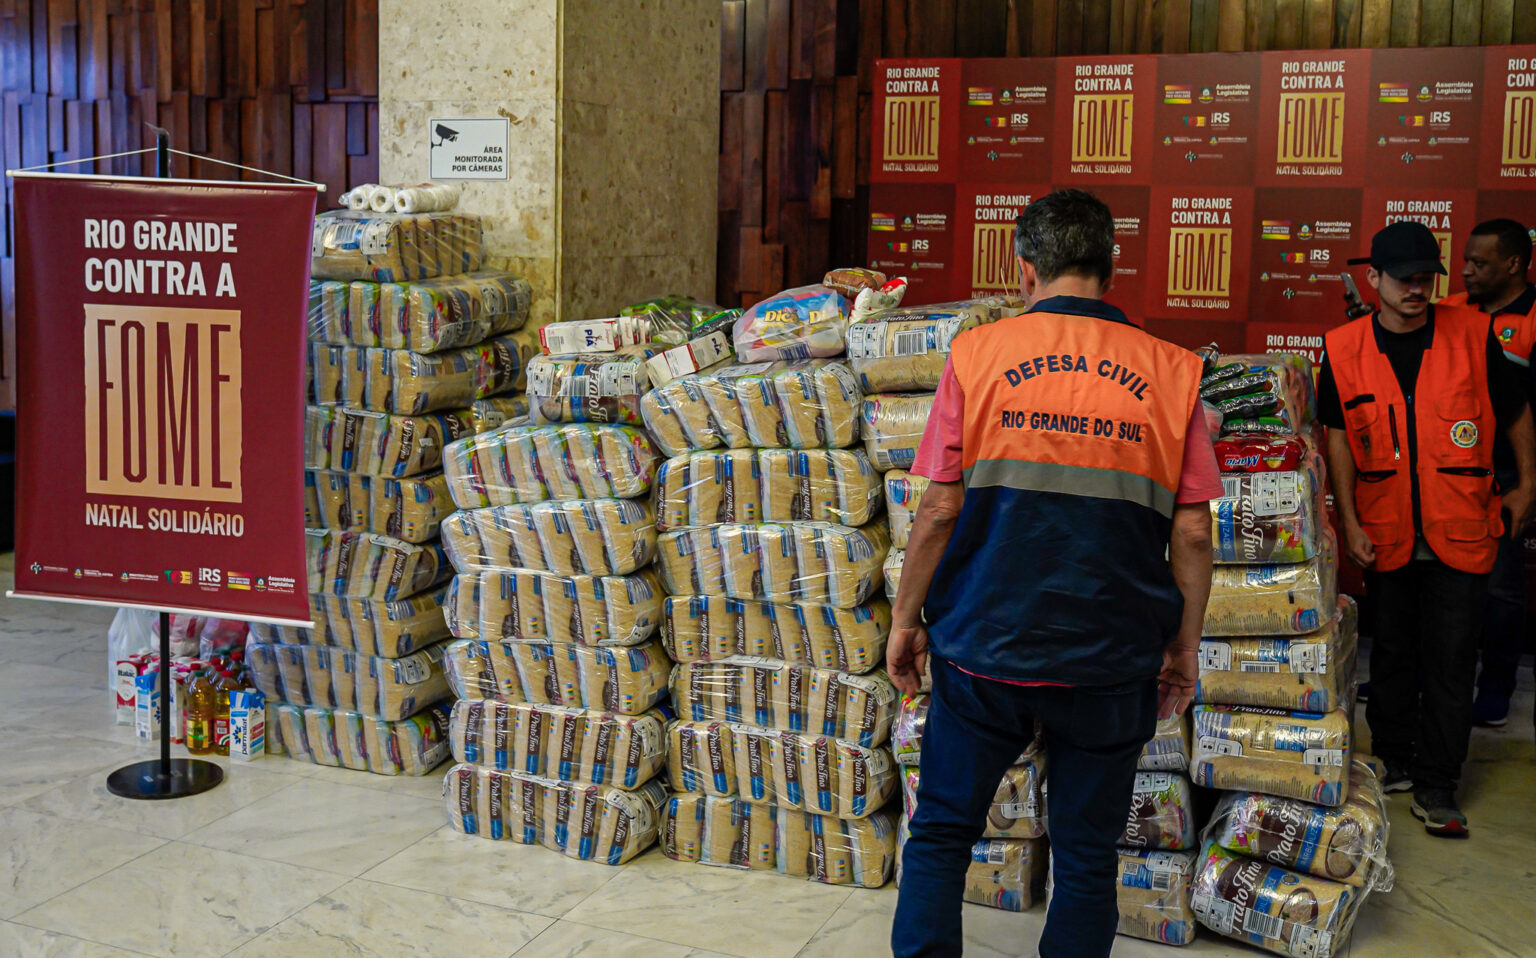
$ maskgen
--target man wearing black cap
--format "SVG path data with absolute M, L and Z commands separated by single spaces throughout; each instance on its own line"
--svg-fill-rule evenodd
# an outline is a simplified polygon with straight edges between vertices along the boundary
M 1423 224 L 1398 221 L 1375 234 L 1366 264 L 1381 305 L 1376 312 L 1329 331 L 1319 385 L 1320 420 L 1329 427 L 1327 457 L 1347 557 L 1363 568 L 1374 613 L 1370 666 L 1372 690 L 1366 709 L 1375 751 L 1387 766 L 1386 790 L 1414 792 L 1412 810 L 1431 834 L 1461 837 L 1469 831 L 1454 795 L 1471 734 L 1473 687 L 1485 590 L 1506 525 L 1500 505 L 1510 513 L 1509 528 L 1519 530 L 1531 516 L 1536 485 L 1536 440 L 1520 371 L 1506 360 L 1486 316 L 1466 308 L 1430 305 L 1435 276 L 1445 274 L 1437 240 Z M 1500 501 L 1493 476 L 1493 438 L 1501 431 L 1510 437 L 1521 482 Z

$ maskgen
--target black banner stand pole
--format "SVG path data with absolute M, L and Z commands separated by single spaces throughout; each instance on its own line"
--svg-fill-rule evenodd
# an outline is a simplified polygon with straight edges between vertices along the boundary
M 162 610 L 159 614 L 160 693 L 161 709 L 159 760 L 140 761 L 115 770 L 108 776 L 107 787 L 111 793 L 123 798 L 139 800 L 157 800 L 187 797 L 211 790 L 223 782 L 223 769 L 215 763 L 203 760 L 171 757 L 171 613 Z M 156 177 L 170 177 L 169 132 L 156 128 Z

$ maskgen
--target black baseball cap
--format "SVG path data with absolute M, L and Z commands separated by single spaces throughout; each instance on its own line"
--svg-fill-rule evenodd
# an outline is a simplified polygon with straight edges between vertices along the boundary
M 1380 271 L 1400 280 L 1424 273 L 1447 274 L 1442 262 L 1439 243 L 1427 226 L 1419 222 L 1399 221 L 1380 230 L 1372 237 L 1370 256 L 1348 259 L 1348 265 L 1368 264 Z

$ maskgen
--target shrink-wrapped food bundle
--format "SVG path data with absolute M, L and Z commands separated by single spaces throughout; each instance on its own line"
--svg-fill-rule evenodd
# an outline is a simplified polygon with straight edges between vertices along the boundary
M 657 526 L 662 532 L 677 528 L 725 523 L 812 521 L 862 526 L 878 514 L 882 501 L 879 480 L 863 450 L 831 449 L 739 449 L 714 452 L 699 452 L 669 460 L 658 469 Z
M 716 374 L 729 368 L 729 361 L 723 361 L 696 373 L 677 378 L 646 393 L 641 400 L 642 419 L 661 450 L 669 457 L 680 456 L 692 450 L 705 450 L 744 443 L 746 436 L 739 409 L 732 400 L 732 409 L 723 422 L 716 417 L 709 400 L 709 390 L 721 390 Z
M 444 646 L 436 644 L 404 657 L 387 658 L 320 646 L 287 645 L 249 642 L 246 655 L 258 688 L 273 701 L 355 711 L 392 721 L 409 717 L 448 696 L 448 684 L 443 665 Z
M 1326 958 L 1343 953 L 1365 890 L 1294 871 L 1259 860 L 1245 858 L 1208 841 L 1201 850 L 1192 887 L 1192 908 L 1203 926 L 1288 958 Z
M 416 544 L 378 534 L 341 532 L 319 529 L 306 529 L 306 554 L 309 592 L 372 599 L 389 602 L 411 597 L 446 581 L 452 571 L 442 550 L 436 542 Z
M 1213 816 L 1207 836 L 1217 845 L 1235 853 L 1349 885 L 1389 890 L 1393 882 L 1393 870 L 1387 856 L 1389 819 L 1380 783 L 1367 767 L 1357 760 L 1351 767 L 1348 799 L 1337 808 L 1326 808 L 1305 801 L 1255 792 L 1224 792 Z
M 1125 830 L 1117 843 L 1120 847 L 1164 850 L 1189 850 L 1195 846 L 1196 825 L 1192 790 L 1189 779 L 1181 773 L 1138 771 L 1135 777 L 1130 811 Z
M 482 698 L 589 709 L 628 715 L 641 715 L 661 701 L 667 693 L 671 664 L 658 642 L 624 648 L 590 647 L 564 643 L 501 642 L 465 639 L 445 646 L 445 667 L 451 688 L 459 698 Z
M 351 649 L 369 655 L 398 658 L 449 638 L 449 632 L 442 612 L 448 586 L 441 586 L 406 599 L 390 601 L 323 594 L 311 595 L 311 617 L 317 622 L 314 629 L 258 624 L 252 624 L 251 632 L 263 641 L 290 644 L 329 644 Z
M 538 844 L 576 859 L 618 865 L 630 860 L 656 842 L 666 791 L 658 781 L 649 782 L 634 791 L 606 785 L 585 785 L 461 763 L 448 770 L 444 788 L 450 827 L 461 833 L 525 844 Z
M 863 604 L 876 593 L 881 581 L 880 561 L 890 545 L 884 523 L 873 523 L 858 529 L 829 523 L 809 522 L 755 525 L 735 523 L 665 532 L 657 538 L 663 580 L 670 594 L 723 594 L 731 598 L 764 600 L 777 603 L 804 602 L 850 608 Z
M 649 565 L 656 551 L 656 522 L 649 503 L 642 499 L 550 500 L 526 505 L 499 506 L 455 512 L 442 526 L 444 548 L 455 568 L 463 572 L 518 570 L 547 570 L 558 575 L 626 575 Z
M 647 344 L 650 340 L 649 322 L 639 317 L 618 317 L 614 318 L 552 322 L 540 328 L 538 332 L 541 353 L 546 356 L 571 355 L 583 353 L 611 353 Z
M 823 286 L 809 286 L 785 291 L 755 305 L 736 320 L 733 331 L 735 351 L 743 362 L 749 363 L 837 356 L 844 351 L 844 331 L 849 318 L 850 303 L 843 295 Z
M 337 531 L 378 532 L 413 543 L 425 543 L 436 535 L 441 523 L 454 509 L 443 472 L 435 472 L 399 479 L 325 470 L 311 470 L 306 473 L 306 492 L 312 494 L 312 506 L 306 508 L 306 527 Z
M 883 480 L 884 495 L 891 528 L 892 543 L 895 548 L 904 550 L 907 546 L 912 524 L 916 516 L 922 497 L 930 482 L 929 478 L 899 470 L 893 470 L 886 473 Z
M 619 312 L 620 316 L 642 318 L 649 326 L 649 342 L 669 346 L 675 346 L 717 331 L 722 331 L 729 335 L 732 323 L 742 313 L 740 309 L 726 309 L 717 304 L 707 303 L 685 295 L 670 294 L 642 301 L 622 308 Z
M 306 411 L 305 467 L 312 469 L 324 469 L 398 478 L 413 476 L 439 469 L 443 460 L 443 449 L 446 444 L 470 432 L 471 416 L 467 410 L 453 410 L 416 416 L 395 415 L 360 409 L 313 406 Z
M 1203 703 L 1276 708 L 1310 712 L 1326 712 L 1347 707 L 1353 693 L 1358 631 L 1358 610 L 1353 598 L 1339 595 L 1334 616 L 1318 631 L 1302 635 L 1263 637 L 1220 637 L 1203 639 L 1200 644 L 1200 673 L 1195 700 Z
M 1171 945 L 1187 945 L 1195 939 L 1197 923 L 1192 904 L 1192 880 L 1199 855 L 1198 851 L 1164 851 L 1122 848 L 1119 852 L 1119 873 L 1117 887 L 1118 923 L 1117 932 L 1123 935 Z
M 1006 297 L 989 297 L 975 300 L 883 310 L 850 325 L 847 330 L 848 356 L 861 388 L 868 393 L 901 392 L 932 392 L 938 387 L 953 339 L 964 330 L 980 324 L 994 322 L 1017 311 L 1014 301 Z
M 927 423 L 933 412 L 934 394 L 929 393 L 871 395 L 864 398 L 862 408 L 863 431 L 866 449 L 876 469 L 883 472 L 900 469 L 911 469 Z
M 479 217 L 456 213 L 377 213 L 369 211 L 337 210 L 317 214 L 314 224 L 311 275 L 318 280 L 358 279 L 391 282 L 419 280 L 478 269 L 482 258 L 482 225 Z
M 898 591 L 905 550 L 901 548 L 891 548 L 882 564 L 882 573 L 884 578 L 886 595 L 890 601 L 894 602 Z
M 1252 790 L 1335 807 L 1346 801 L 1348 790 L 1350 730 L 1349 715 L 1341 710 L 1324 713 L 1290 712 L 1277 709 L 1198 705 L 1194 707 L 1194 732 L 1196 752 L 1192 773 L 1195 784 L 1226 790 Z
M 527 369 L 527 389 L 533 422 L 537 424 L 586 422 L 637 425 L 642 423 L 640 405 L 642 396 L 650 390 L 645 364 L 655 352 L 650 346 L 638 346 L 613 352 L 535 357 L 529 361 Z
M 1270 436 L 1241 437 L 1225 442 L 1218 456 L 1227 460 L 1253 464 L 1223 474 L 1224 495 L 1211 501 L 1212 535 L 1215 562 L 1248 564 L 1300 562 L 1316 556 L 1327 520 L 1323 502 L 1325 476 L 1321 456 L 1308 443 L 1297 467 L 1285 470 L 1254 468 L 1273 461 L 1265 455 L 1272 451 L 1286 459 L 1288 450 L 1275 450 Z M 1273 437 L 1302 444 L 1300 437 Z
M 479 434 L 507 425 L 528 425 L 530 421 L 528 400 L 523 393 L 495 396 L 477 400 L 469 405 L 468 410 L 471 419 L 472 433 Z M 525 377 L 520 377 L 517 389 L 524 388 Z
M 1221 565 L 1215 568 L 1203 629 L 1206 637 L 1303 634 L 1318 631 L 1335 611 L 1337 596 L 1336 542 L 1331 530 L 1324 530 L 1318 555 L 1304 562 L 1286 565 L 1272 564 L 1251 566 Z
M 859 675 L 748 657 L 735 657 L 715 662 L 678 664 L 669 679 L 675 708 L 682 720 L 738 722 L 765 728 L 844 739 L 868 748 L 883 744 L 888 737 L 898 695 L 883 671 Z
M 444 469 L 451 495 L 459 508 L 468 509 L 559 499 L 637 498 L 649 492 L 660 457 L 645 430 L 627 426 L 586 424 L 544 425 L 509 425 L 453 443 L 444 453 Z
M 678 663 L 704 662 L 742 655 L 767 658 L 861 674 L 881 666 L 891 622 L 890 604 L 880 597 L 849 609 L 806 603 L 775 603 L 702 595 L 669 595 L 663 602 L 662 639 L 670 656 Z
M 1027 911 L 1044 898 L 1049 868 L 1049 841 L 1044 837 L 1029 839 L 983 839 L 972 846 L 970 853 L 971 863 L 966 872 L 963 901 L 1012 912 Z M 905 846 L 910 837 L 909 821 L 903 818 L 898 825 L 898 843 L 895 875 L 897 885 L 901 883 Z
M 663 597 L 653 569 L 645 569 L 623 576 L 562 576 L 537 570 L 517 569 L 460 573 L 453 582 L 447 602 L 448 627 L 458 637 L 503 642 L 557 642 L 590 645 L 636 646 L 654 636 L 661 622 Z
M 565 781 L 593 783 L 634 790 L 655 777 L 666 768 L 666 717 L 657 710 L 634 716 L 522 703 L 506 703 L 494 700 L 462 699 L 453 706 L 449 736 L 455 761 L 482 765 L 504 771 L 515 771 Z
M 1220 356 L 1202 379 L 1200 393 L 1202 400 L 1214 405 L 1223 417 L 1222 435 L 1243 434 L 1288 435 L 1298 433 L 1315 417 L 1314 377 L 1310 360 L 1297 354 L 1235 354 Z
M 999 784 L 989 809 L 983 838 L 1037 838 L 1045 835 L 1047 818 L 1043 786 L 1046 774 L 1046 757 L 1038 742 L 1028 747 L 1018 762 L 1007 770 Z M 908 819 L 915 817 L 919 806 L 920 769 L 915 765 L 905 765 L 901 768 L 904 800 Z

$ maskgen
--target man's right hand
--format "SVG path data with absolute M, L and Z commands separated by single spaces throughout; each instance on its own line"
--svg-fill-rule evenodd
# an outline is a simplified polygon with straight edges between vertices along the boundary
M 928 660 L 928 635 L 925 627 L 918 625 L 892 628 L 887 645 L 887 666 L 888 674 L 894 685 L 904 694 L 913 694 L 919 691 Z
M 1373 565 L 1376 557 L 1372 541 L 1357 521 L 1343 523 L 1346 541 L 1345 545 L 1348 558 L 1360 568 L 1365 569 Z
M 1165 719 L 1184 713 L 1192 701 L 1199 677 L 1198 656 L 1198 643 L 1181 645 L 1177 641 L 1165 649 L 1163 656 L 1163 666 L 1158 676 L 1158 719 Z

